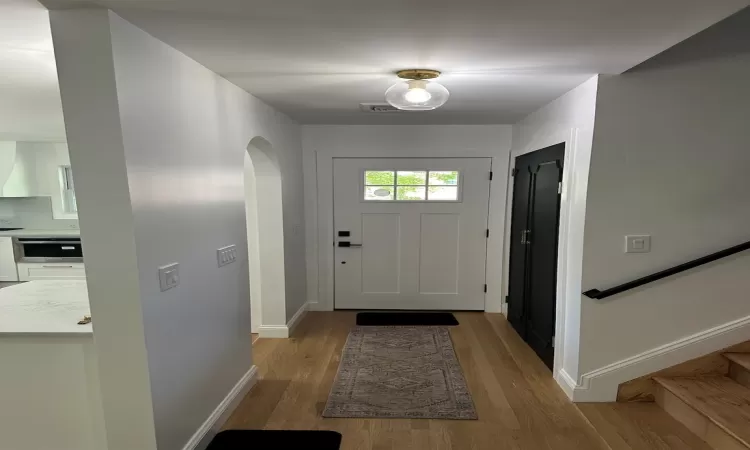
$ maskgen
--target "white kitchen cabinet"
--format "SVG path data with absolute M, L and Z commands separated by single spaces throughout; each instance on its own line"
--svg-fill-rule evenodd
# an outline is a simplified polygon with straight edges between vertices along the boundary
M 0 282 L 11 282 L 18 281 L 18 274 L 15 260 L 13 244 L 11 237 L 0 237 Z
M 84 263 L 28 263 L 18 262 L 17 267 L 19 281 L 46 280 L 54 279 L 61 280 L 71 279 L 86 280 Z

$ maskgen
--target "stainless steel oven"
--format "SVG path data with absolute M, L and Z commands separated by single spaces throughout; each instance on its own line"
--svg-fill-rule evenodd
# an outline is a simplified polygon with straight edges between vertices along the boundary
M 17 237 L 16 242 L 17 248 L 20 250 L 19 261 L 24 262 L 83 262 L 83 257 L 80 237 Z

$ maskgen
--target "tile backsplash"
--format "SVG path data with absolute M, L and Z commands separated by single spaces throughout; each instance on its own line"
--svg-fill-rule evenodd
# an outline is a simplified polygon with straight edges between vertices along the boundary
M 51 197 L 27 197 L 9 198 L 5 197 L 0 199 L 0 227 L 16 227 L 30 229 L 58 230 L 63 229 L 78 229 L 78 219 L 56 219 L 53 217 Z

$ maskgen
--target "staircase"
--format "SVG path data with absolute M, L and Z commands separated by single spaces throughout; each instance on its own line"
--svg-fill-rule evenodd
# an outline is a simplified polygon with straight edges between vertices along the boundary
M 657 387 L 655 394 L 656 401 L 666 412 L 685 425 L 713 448 L 719 450 L 750 450 L 750 353 L 726 353 L 722 355 L 729 361 L 729 373 L 725 376 L 719 375 L 688 377 L 653 377 Z

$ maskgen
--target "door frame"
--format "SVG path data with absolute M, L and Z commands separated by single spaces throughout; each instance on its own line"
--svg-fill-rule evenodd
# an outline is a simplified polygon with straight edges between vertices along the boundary
M 506 185 L 502 178 L 508 171 L 510 147 L 510 127 L 499 126 L 486 129 L 493 135 L 493 145 L 482 148 L 466 148 L 465 143 L 450 135 L 451 127 L 434 127 L 434 141 L 423 147 L 386 147 L 339 150 L 331 148 L 313 149 L 305 153 L 305 169 L 310 176 L 305 178 L 307 235 L 308 243 L 308 309 L 315 311 L 332 311 L 334 306 L 334 240 L 333 207 L 333 158 L 490 158 L 495 180 L 490 185 L 488 228 L 491 236 L 487 239 L 487 257 L 485 267 L 485 274 L 502 273 L 505 219 Z M 502 282 L 492 282 L 493 277 L 486 277 L 489 286 L 485 295 L 485 312 L 501 312 L 503 301 Z
M 509 300 L 510 277 L 511 265 L 511 250 L 514 244 L 510 241 L 515 237 L 511 236 L 513 220 L 513 212 L 515 204 L 515 200 L 514 195 L 515 191 L 516 179 L 513 175 L 518 158 L 539 151 L 544 151 L 562 145 L 563 149 L 563 169 L 559 183 L 562 188 L 565 170 L 566 158 L 568 154 L 566 142 L 558 142 L 558 143 L 513 155 L 511 155 L 511 161 L 508 198 L 508 211 L 506 235 L 507 249 L 506 269 L 503 275 L 503 281 L 507 282 L 506 289 L 506 301 Z M 555 262 L 555 329 L 552 337 L 556 338 L 558 334 L 557 325 L 559 318 L 557 314 L 559 290 L 560 290 L 559 278 L 561 261 L 560 254 L 562 230 L 561 224 L 562 220 L 563 202 L 562 189 L 558 190 L 556 227 L 556 236 L 557 244 Z M 528 330 L 524 324 L 522 338 L 531 346 L 526 335 Z M 504 315 L 509 318 L 509 304 L 506 302 Z M 557 342 L 553 342 L 553 354 L 557 353 L 556 349 L 560 348 Z M 512 325 L 521 336 L 522 331 L 512 324 Z M 535 196 L 533 195 L 527 199 L 531 203 Z M 536 239 L 532 231 L 532 244 Z M 517 235 L 514 239 L 518 239 Z
M 334 173 L 333 194 L 334 200 L 332 212 L 332 219 L 335 227 L 336 221 L 335 167 L 337 162 L 344 164 L 350 162 L 357 163 L 359 176 L 355 179 L 359 180 L 357 188 L 359 199 L 357 203 L 361 206 L 366 204 L 375 205 L 381 205 L 396 204 L 402 206 L 413 203 L 431 206 L 446 205 L 457 205 L 461 207 L 464 202 L 467 183 L 465 177 L 467 172 L 481 172 L 486 178 L 475 180 L 467 184 L 475 188 L 481 187 L 480 202 L 474 202 L 475 207 L 482 208 L 481 229 L 489 226 L 490 207 L 492 180 L 492 158 L 484 157 L 463 157 L 458 158 L 442 157 L 377 157 L 373 158 L 355 157 L 336 157 L 332 159 Z M 364 200 L 365 185 L 363 181 L 367 170 L 392 170 L 396 172 L 404 170 L 423 170 L 434 171 L 456 169 L 459 174 L 459 181 L 457 187 L 457 200 L 417 201 L 412 202 L 392 200 L 375 202 Z M 476 249 L 476 254 L 480 252 L 483 259 L 484 269 L 483 278 L 475 286 L 480 291 L 483 283 L 487 287 L 487 259 L 488 237 L 482 232 L 476 237 L 482 239 L 483 244 Z M 451 165 L 440 169 L 439 164 L 428 163 L 424 164 L 418 160 L 442 161 L 449 160 L 473 160 L 464 164 Z M 390 162 L 399 160 L 418 161 L 415 168 L 406 168 Z M 336 309 L 336 273 L 338 265 L 334 263 L 332 267 L 334 281 L 333 304 L 333 309 Z M 466 310 L 486 312 L 487 290 L 485 289 L 481 301 L 482 310 L 471 308 Z M 361 163 L 362 160 L 377 161 L 387 161 L 386 165 L 379 167 Z M 333 253 L 335 261 L 338 247 L 335 242 L 340 242 L 342 238 L 333 233 Z M 433 305 L 435 310 L 463 310 L 460 308 L 453 309 L 445 305 Z M 384 310 L 391 309 L 412 309 L 394 306 L 390 308 L 379 308 Z M 470 297 L 477 303 L 478 297 L 474 291 Z M 351 240 L 346 236 L 343 240 Z M 352 309 L 367 309 L 366 307 Z M 464 244 L 459 244 L 459 249 Z M 488 162 L 488 166 L 483 165 Z M 463 228 L 463 224 L 458 228 Z M 340 226 L 335 229 L 340 230 Z M 360 236 L 361 240 L 365 236 Z M 471 273 L 476 274 L 476 270 Z
M 508 305 L 505 299 L 509 294 L 510 248 L 512 215 L 513 181 L 511 174 L 515 167 L 515 158 L 539 150 L 561 143 L 565 145 L 563 175 L 560 204 L 558 236 L 556 296 L 556 317 L 554 347 L 555 348 L 552 375 L 564 389 L 577 384 L 564 370 L 566 334 L 568 322 L 572 325 L 580 322 L 581 273 L 583 246 L 583 222 L 585 210 L 585 195 L 582 200 L 575 198 L 577 193 L 586 192 L 588 179 L 588 163 L 590 156 L 590 147 L 588 151 L 581 145 L 580 128 L 569 128 L 542 137 L 522 148 L 514 148 L 509 155 L 507 186 L 508 201 L 506 201 L 504 239 L 508 244 L 504 247 L 502 280 L 503 300 L 502 313 L 507 317 Z M 573 330 L 571 339 L 580 339 L 579 330 Z M 582 166 L 584 158 L 586 162 L 585 171 Z M 577 160 L 579 174 L 575 172 Z M 572 391 L 566 395 L 572 398 Z M 578 345 L 576 341 L 573 346 L 577 349 Z M 578 296 L 577 301 L 571 296 Z M 571 357 L 577 358 L 577 353 Z M 572 281 L 577 278 L 577 283 Z

